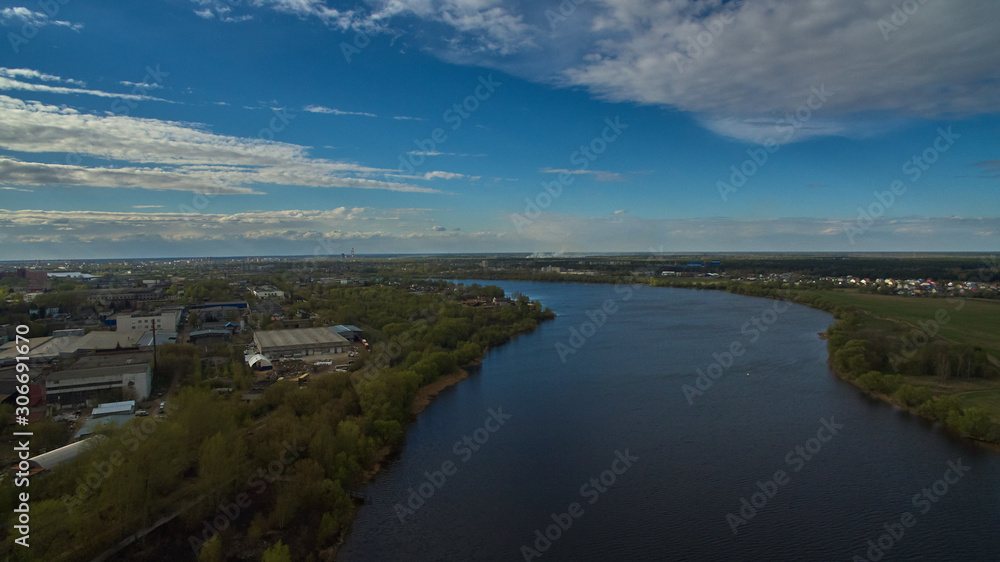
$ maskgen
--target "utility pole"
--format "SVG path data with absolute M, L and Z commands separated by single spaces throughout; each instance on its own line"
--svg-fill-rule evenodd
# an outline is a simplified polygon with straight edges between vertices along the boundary
M 153 331 L 152 329 L 153 361 L 153 369 L 155 374 L 157 367 L 156 354 L 157 356 L 156 339 L 156 323 L 155 318 L 152 323 Z

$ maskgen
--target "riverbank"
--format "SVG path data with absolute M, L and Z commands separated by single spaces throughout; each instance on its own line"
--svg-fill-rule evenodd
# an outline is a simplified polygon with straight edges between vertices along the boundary
M 434 399 L 442 390 L 455 385 L 469 377 L 469 374 L 464 368 L 458 368 L 453 373 L 446 375 L 440 377 L 435 381 L 418 389 L 413 401 L 411 412 L 415 415 L 420 414 Z
M 1000 325 L 1000 302 L 962 297 L 936 298 L 862 294 L 850 289 L 802 289 L 783 283 L 657 278 L 642 280 L 598 276 L 570 279 L 563 278 L 525 281 L 591 284 L 631 284 L 658 287 L 721 290 L 734 294 L 790 301 L 833 314 L 836 320 L 820 337 L 827 341 L 830 370 L 840 379 L 880 400 L 942 425 L 979 443 L 1000 444 L 1000 362 L 992 353 L 1000 354 L 1000 341 L 989 337 L 991 326 Z

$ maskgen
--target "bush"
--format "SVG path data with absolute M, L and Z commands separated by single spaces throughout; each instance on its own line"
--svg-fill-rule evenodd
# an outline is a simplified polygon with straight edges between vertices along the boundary
M 901 386 L 901 377 L 898 375 L 885 375 L 877 371 L 869 371 L 857 378 L 858 385 L 868 391 L 888 395 L 892 394 Z
M 946 424 L 963 433 L 977 439 L 987 439 L 993 432 L 993 424 L 988 414 L 983 410 L 977 407 L 970 407 L 963 410 L 951 410 L 946 420 Z
M 961 404 L 958 399 L 953 396 L 943 396 L 937 396 L 921 405 L 918 409 L 919 414 L 932 419 L 942 421 L 946 421 L 953 410 L 961 412 L 962 408 Z
M 900 385 L 893 395 L 898 400 L 908 407 L 917 407 L 932 399 L 933 395 L 931 391 L 927 387 L 921 386 L 918 387 L 904 383 Z

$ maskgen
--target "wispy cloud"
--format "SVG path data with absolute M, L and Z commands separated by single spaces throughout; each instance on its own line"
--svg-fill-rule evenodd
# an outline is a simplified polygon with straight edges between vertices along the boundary
M 10 68 L 0 67 L 0 76 L 15 79 L 20 79 L 39 80 L 47 82 L 60 82 L 82 87 L 87 85 L 85 82 L 78 80 L 65 78 L 58 76 L 41 72 L 33 69 L 17 68 Z
M 426 172 L 423 177 L 428 180 L 435 179 L 457 179 L 478 180 L 482 176 L 472 176 L 459 173 L 455 173 L 442 171 L 433 171 L 429 172 Z
M 990 161 L 985 161 L 973 163 L 972 166 L 983 169 L 983 175 L 980 177 L 995 178 L 1000 178 L 1000 160 L 988 160 Z
M 148 82 L 140 83 L 123 80 L 118 83 L 128 87 L 136 87 L 141 88 L 146 90 L 153 89 L 162 89 L 163 85 L 159 83 L 153 82 Z
M 595 181 L 604 182 L 622 182 L 626 180 L 620 173 L 596 170 L 572 169 L 574 170 L 564 169 L 542 168 L 539 172 L 546 173 L 552 173 L 576 175 L 583 175 L 592 176 Z
M 375 209 L 342 206 L 323 210 L 298 210 L 252 211 L 227 214 L 209 214 L 166 212 L 53 211 L 36 209 L 18 210 L 0 209 L 0 231 L 11 234 L 0 248 L 0 259 L 21 259 L 25 256 L 67 257 L 157 255 L 228 255 L 274 253 L 308 255 L 336 254 L 341 244 L 347 252 L 352 245 L 363 244 L 417 251 L 431 240 L 441 240 L 459 250 L 463 242 L 473 240 L 499 240 L 503 235 L 484 233 L 456 234 L 440 227 L 429 231 L 422 220 L 418 225 L 408 224 L 405 217 L 425 213 L 420 209 Z
M 23 186 L 38 185 L 96 186 L 243 194 L 260 193 L 262 186 L 338 187 L 420 193 L 438 193 L 434 189 L 403 183 L 376 180 L 369 177 L 394 171 L 385 169 L 309 157 L 307 146 L 214 134 L 199 125 L 115 115 L 97 115 L 0 95 L 0 118 L 5 132 L 0 137 L 0 148 L 25 153 L 55 153 L 90 156 L 108 161 L 109 165 L 81 166 L 78 159 L 62 164 L 47 162 L 29 162 L 7 157 L 0 160 L 0 181 Z M 110 162 L 125 162 L 126 166 L 110 166 Z
M 483 157 L 487 154 L 479 153 L 472 154 L 466 153 L 442 152 L 438 151 L 408 151 L 407 154 L 423 156 L 443 156 L 466 157 Z
M 26 76 L 22 73 L 25 69 L 5 69 L 0 69 L 0 90 L 16 90 L 56 94 L 80 94 L 101 97 L 140 101 L 156 101 L 174 103 L 167 100 L 147 95 L 115 93 L 89 89 L 36 83 L 31 83 L 8 77 L 20 72 L 22 77 L 31 78 L 35 76 Z M 60 78 L 39 73 L 37 78 L 49 81 L 64 81 Z M 68 83 L 80 83 L 76 81 L 64 80 Z
M 350 115 L 372 117 L 377 117 L 377 115 L 369 112 L 357 112 L 340 110 L 317 105 L 309 105 L 302 109 L 305 111 L 313 113 L 340 115 Z
M 51 19 L 47 14 L 40 12 L 35 12 L 25 7 L 9 7 L 0 10 L 0 24 L 18 23 L 38 28 L 50 25 L 60 27 L 65 27 L 77 31 L 83 28 L 83 24 Z
M 396 120 L 403 120 L 422 121 L 426 121 L 426 118 L 407 116 L 394 116 L 393 119 Z

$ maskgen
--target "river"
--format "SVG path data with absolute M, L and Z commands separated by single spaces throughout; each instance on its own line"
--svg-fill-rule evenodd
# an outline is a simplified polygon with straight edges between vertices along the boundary
M 361 509 L 338 561 L 541 560 L 712 560 L 999 560 L 1000 549 L 1000 458 L 921 419 L 867 397 L 829 372 L 825 342 L 817 336 L 834 321 L 831 315 L 805 306 L 714 291 L 625 286 L 485 281 L 541 301 L 559 317 L 489 353 L 468 379 L 441 393 L 408 429 L 403 449 L 365 489 L 371 501 Z

